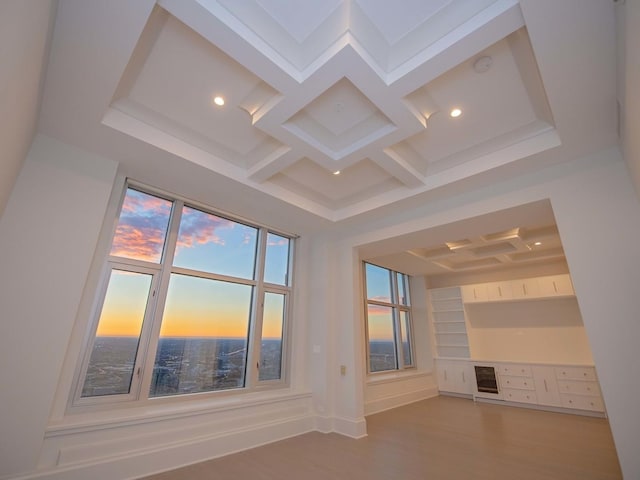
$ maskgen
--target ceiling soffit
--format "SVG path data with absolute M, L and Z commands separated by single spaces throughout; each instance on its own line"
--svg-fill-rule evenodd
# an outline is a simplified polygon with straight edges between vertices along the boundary
M 337 0 L 314 2 L 203 0 L 162 0 L 150 16 L 102 122 L 106 125 L 331 220 L 340 220 L 501 166 L 554 147 L 560 143 L 518 2 L 503 0 L 457 0 L 409 3 L 401 10 L 382 0 Z M 216 108 L 212 99 L 218 95 L 225 97 L 225 106 Z M 463 110 L 460 118 L 450 118 L 449 111 L 456 106 Z

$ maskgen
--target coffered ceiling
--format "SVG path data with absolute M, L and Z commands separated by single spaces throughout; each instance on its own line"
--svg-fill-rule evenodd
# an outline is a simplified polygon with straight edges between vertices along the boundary
M 159 174 L 153 152 L 163 152 L 176 169 L 196 166 L 213 188 L 222 179 L 287 205 L 325 221 L 337 222 L 438 189 L 446 195 L 446 188 L 470 177 L 503 178 L 502 172 L 526 173 L 615 142 L 613 75 L 602 71 L 611 45 L 595 28 L 604 2 L 567 2 L 518 0 L 404 0 L 396 3 L 383 0 L 152 0 L 104 2 L 61 0 L 44 98 L 41 131 L 118 159 L 122 171 L 144 182 Z M 462 112 L 456 119 L 449 114 L 456 107 Z M 224 99 L 223 107 L 213 103 L 218 96 Z

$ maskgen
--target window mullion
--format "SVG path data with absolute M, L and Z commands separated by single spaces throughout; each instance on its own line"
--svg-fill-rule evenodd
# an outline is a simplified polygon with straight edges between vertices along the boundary
M 264 291 L 263 282 L 265 266 L 267 237 L 268 233 L 263 227 L 259 231 L 259 238 L 254 276 L 257 284 L 254 288 L 252 302 L 252 310 L 249 333 L 249 350 L 247 354 L 246 386 L 253 389 L 259 382 L 259 367 L 262 329 L 262 323 L 264 312 Z
M 398 285 L 398 276 L 397 272 L 393 271 L 391 272 L 392 282 L 392 293 L 394 332 L 394 340 L 396 352 L 398 370 L 404 369 L 404 358 L 402 346 L 402 330 L 400 318 Z

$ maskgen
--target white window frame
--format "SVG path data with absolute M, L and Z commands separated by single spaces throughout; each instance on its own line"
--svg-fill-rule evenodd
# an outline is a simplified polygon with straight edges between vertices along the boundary
M 293 262 L 296 236 L 228 214 L 178 196 L 169 194 L 127 179 L 122 190 L 112 227 L 109 231 L 108 247 L 112 244 L 124 200 L 129 188 L 170 201 L 172 205 L 162 258 L 158 264 L 146 261 L 115 256 L 108 253 L 102 268 L 91 316 L 91 321 L 86 333 L 81 354 L 73 381 L 70 409 L 115 404 L 126 402 L 135 403 L 174 401 L 210 395 L 220 396 L 288 386 L 289 343 L 293 288 Z M 152 380 L 156 353 L 170 278 L 172 274 L 184 274 L 197 277 L 252 286 L 247 354 L 243 387 L 194 393 L 150 397 L 149 392 Z M 129 393 L 87 397 L 82 397 L 82 391 L 112 270 L 121 270 L 151 275 L 152 277 Z M 173 266 L 173 260 L 183 206 L 186 206 L 254 228 L 257 232 L 254 272 L 253 278 L 247 279 Z M 260 353 L 264 297 L 265 291 L 284 295 L 284 304 L 279 379 L 260 381 L 258 376 Z M 289 242 L 287 262 L 286 285 L 263 282 L 266 255 L 267 237 L 269 233 L 287 238 Z
M 406 370 L 415 369 L 416 365 L 414 335 L 413 336 L 414 328 L 409 285 L 409 275 L 369 262 L 363 262 L 362 267 L 363 274 L 365 323 L 366 343 L 366 370 L 369 375 L 377 375 Z M 394 349 L 396 357 L 396 368 L 392 369 L 376 371 L 371 371 L 368 308 L 369 305 L 374 305 L 391 308 L 394 333 Z M 391 287 L 391 302 L 387 302 L 369 299 L 367 289 L 367 279 L 366 268 L 367 264 L 386 270 L 389 274 Z M 400 312 L 406 312 L 408 317 L 409 331 L 407 336 L 412 360 L 410 364 L 405 365 L 404 352 L 402 344 L 403 332 L 403 327 Z M 400 303 L 398 284 L 399 278 L 403 279 L 406 304 Z

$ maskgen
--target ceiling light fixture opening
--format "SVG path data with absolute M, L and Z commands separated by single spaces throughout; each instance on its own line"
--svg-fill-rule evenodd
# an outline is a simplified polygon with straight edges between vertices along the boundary
M 220 96 L 216 96 L 215 98 L 214 96 L 214 103 L 218 106 L 222 106 L 226 103 L 225 102 L 224 98 Z
M 455 108 L 450 111 L 450 115 L 452 118 L 456 118 L 460 116 L 462 114 L 462 110 L 458 108 Z
M 333 175 L 340 175 L 341 171 L 339 170 L 337 170 L 333 172 Z
M 534 242 L 535 247 L 536 246 L 538 246 L 542 245 L 542 242 L 541 241 L 536 241 L 538 242 Z

